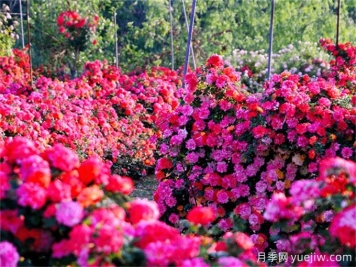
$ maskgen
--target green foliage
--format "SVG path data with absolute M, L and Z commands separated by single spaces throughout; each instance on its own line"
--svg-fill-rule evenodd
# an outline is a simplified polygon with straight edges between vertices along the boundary
M 304 42 L 298 41 L 296 45 L 290 44 L 279 50 L 272 53 L 272 64 L 271 73 L 281 73 L 284 71 L 288 71 L 294 74 L 296 73 L 302 75 L 307 74 L 311 77 L 321 76 L 322 72 L 328 67 L 328 63 L 330 59 L 329 55 L 323 50 L 317 42 L 312 43 L 307 41 Z M 263 49 L 255 51 L 250 51 L 235 49 L 230 56 L 224 58 L 234 66 L 238 66 L 237 70 L 243 74 L 241 78 L 243 83 L 249 91 L 254 92 L 262 90 L 262 87 L 267 77 L 268 67 L 268 55 L 267 51 Z
M 231 55 L 234 49 L 255 50 L 263 49 L 267 51 L 268 46 L 270 15 L 270 1 L 250 0 L 245 1 L 239 0 L 207 0 L 197 2 L 193 40 L 193 49 L 199 65 L 212 54 Z M 156 64 L 171 66 L 170 31 L 168 1 L 146 0 L 148 1 L 124 1 L 123 9 L 118 11 L 119 31 L 120 65 L 128 69 L 132 69 L 136 66 L 142 66 Z M 278 0 L 275 5 L 274 28 L 274 40 L 273 47 L 275 52 L 290 44 L 297 45 L 298 41 L 307 42 L 317 42 L 321 37 L 334 39 L 336 34 L 336 3 L 332 0 L 325 1 L 321 0 L 306 1 L 292 0 Z M 187 29 L 184 17 L 182 1 L 178 0 L 172 0 L 173 12 L 173 23 L 175 66 L 181 66 L 184 62 L 184 58 L 187 39 Z M 340 42 L 349 41 L 355 41 L 356 22 L 355 13 L 356 0 L 342 2 L 340 25 Z M 185 0 L 189 24 L 191 1 Z
M 11 50 L 15 43 L 15 41 L 18 37 L 14 30 L 15 26 L 19 23 L 16 21 L 11 21 L 12 18 L 10 14 L 10 10 L 8 6 L 4 5 L 3 5 L 1 10 L 0 11 L 0 56 L 7 56 L 11 55 Z
M 113 21 L 114 12 L 117 12 L 117 25 L 119 60 L 120 67 L 126 71 L 151 65 L 171 66 L 170 29 L 168 0 L 125 0 L 121 1 L 111 0 L 66 1 L 62 0 L 32 0 L 31 5 L 31 41 L 34 53 L 33 58 L 35 66 L 45 63 L 55 68 L 67 63 L 67 59 L 74 56 L 72 51 L 68 50 L 62 37 L 58 33 L 56 25 L 56 19 L 60 12 L 66 10 L 75 10 L 84 15 L 98 14 L 100 19 L 96 37 L 98 44 L 87 49 L 85 53 L 81 53 L 79 61 L 82 65 L 86 60 L 107 59 L 112 65 L 115 61 L 115 27 Z M 234 49 L 254 51 L 263 49 L 267 52 L 268 47 L 270 12 L 270 1 L 252 0 L 204 0 L 197 3 L 192 44 L 198 67 L 212 54 L 231 55 Z M 298 41 L 307 42 L 317 42 L 321 37 L 335 39 L 336 33 L 336 0 L 315 0 L 311 1 L 289 0 L 277 0 L 275 5 L 273 50 L 277 51 L 289 44 L 296 45 Z M 187 39 L 187 27 L 184 16 L 182 0 L 172 0 L 172 5 L 175 66 L 183 66 Z M 356 0 L 341 1 L 340 42 L 356 42 Z M 192 0 L 184 0 L 189 24 Z
M 108 9 L 106 4 L 102 0 L 76 1 L 69 1 L 55 0 L 51 1 L 41 0 L 33 0 L 31 4 L 31 16 L 30 20 L 31 30 L 31 42 L 33 50 L 33 66 L 45 65 L 52 71 L 56 70 L 65 65 L 69 65 L 74 64 L 70 61 L 75 57 L 75 52 L 67 42 L 67 40 L 59 33 L 56 19 L 61 12 L 67 10 L 74 10 L 84 16 L 88 16 L 92 17 L 94 14 L 98 14 L 100 18 L 95 37 L 99 45 L 91 45 L 85 49 L 85 53 L 80 53 L 78 60 L 78 65 L 82 66 L 87 61 L 92 61 L 98 59 L 102 60 L 106 59 L 113 63 L 112 54 L 112 47 L 114 47 L 114 27 L 112 21 L 112 17 L 107 13 Z M 110 51 L 111 55 L 107 53 Z

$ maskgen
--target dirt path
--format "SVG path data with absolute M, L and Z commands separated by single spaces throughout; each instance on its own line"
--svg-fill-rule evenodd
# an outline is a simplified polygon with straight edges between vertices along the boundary
M 153 195 L 157 187 L 158 183 L 154 175 L 152 175 L 136 180 L 134 180 L 135 184 L 135 189 L 131 195 L 133 197 L 146 198 L 150 200 L 153 200 Z

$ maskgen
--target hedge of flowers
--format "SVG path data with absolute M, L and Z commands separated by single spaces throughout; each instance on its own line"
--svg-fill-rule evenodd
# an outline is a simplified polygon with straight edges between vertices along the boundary
M 278 264 L 277 258 L 270 257 L 265 263 L 257 254 L 265 245 L 262 237 L 255 234 L 250 237 L 241 231 L 227 232 L 216 241 L 209 237 L 209 226 L 216 220 L 216 214 L 212 207 L 195 206 L 187 215 L 187 221 L 181 221 L 187 234 L 182 236 L 178 230 L 158 220 L 159 212 L 156 203 L 143 199 L 130 200 L 128 196 L 133 189 L 133 181 L 127 177 L 111 174 L 109 166 L 98 158 L 92 157 L 80 163 L 79 158 L 73 151 L 59 144 L 42 151 L 30 140 L 20 137 L 6 139 L 5 146 L 0 146 L 0 177 L 1 181 L 0 194 L 0 216 L 1 220 L 0 265 L 5 266 L 100 266 L 227 266 L 263 266 Z M 331 158 L 322 161 L 320 165 L 320 176 L 315 180 L 300 180 L 292 185 L 290 198 L 281 192 L 273 194 L 264 214 L 265 219 L 272 222 L 271 237 L 275 244 L 274 253 L 290 253 L 288 257 L 279 262 L 283 266 L 320 266 L 319 254 L 328 259 L 328 266 L 352 266 L 355 258 L 356 230 L 354 222 L 356 210 L 356 163 L 338 158 Z M 296 260 L 292 255 L 314 255 L 312 259 L 303 262 Z M 330 256 L 335 254 L 352 256 L 346 260 L 335 262 Z
M 179 74 L 166 68 L 157 67 L 140 74 L 124 75 L 120 70 L 99 61 L 87 63 L 81 77 L 61 81 L 45 77 L 35 71 L 33 85 L 30 80 L 27 54 L 15 49 L 15 57 L 0 57 L 0 169 L 0 216 L 1 220 L 0 265 L 19 265 L 140 266 L 267 266 L 257 258 L 261 252 L 323 255 L 329 259 L 332 254 L 350 254 L 355 260 L 355 227 L 352 221 L 355 217 L 355 164 L 337 157 L 351 159 L 355 157 L 356 97 L 356 48 L 348 43 L 336 46 L 329 40 L 321 40 L 322 47 L 335 58 L 317 78 L 286 71 L 275 75 L 263 87 L 263 92 L 253 93 L 244 87 L 240 72 L 215 55 L 208 59 L 207 64 L 186 76 L 186 89 L 178 89 L 180 82 Z M 127 197 L 133 189 L 133 181 L 125 175 L 137 171 L 144 175 L 141 164 L 151 166 L 155 164 L 154 154 L 158 148 L 160 155 L 155 170 L 159 185 L 154 197 L 158 205 L 142 199 L 131 200 Z M 283 263 L 269 257 L 268 265 L 315 266 L 308 262 L 298 263 L 289 258 Z
M 1 93 L 5 92 L 8 88 L 12 87 L 12 91 L 18 91 L 20 90 L 25 91 L 30 85 L 30 70 L 29 57 L 26 52 L 27 48 L 24 51 L 16 49 L 12 50 L 14 56 L 0 56 L 0 91 Z
M 145 117 L 145 121 L 151 123 L 155 123 L 161 112 L 172 111 L 176 109 L 179 105 L 179 88 L 181 85 L 181 77 L 177 72 L 164 67 L 151 67 L 153 68 L 134 75 L 123 75 L 120 80 L 122 87 L 136 95 L 137 95 L 139 103 L 143 105 L 146 110 L 145 115 L 153 114 L 149 118 Z
M 267 222 L 263 215 L 269 200 L 274 192 L 288 192 L 295 180 L 316 178 L 319 163 L 323 158 L 339 156 L 348 159 L 355 156 L 356 97 L 355 92 L 355 48 L 350 43 L 337 46 L 323 39 L 322 44 L 337 60 L 331 62 L 332 67 L 323 77 L 311 78 L 307 75 L 301 76 L 287 72 L 275 75 L 265 84 L 263 93 L 248 94 L 240 87 L 238 74 L 231 66 L 225 66 L 221 57 L 214 55 L 207 62 L 206 66 L 186 76 L 187 93 L 183 99 L 185 103 L 171 113 L 167 113 L 158 124 L 162 132 L 164 140 L 159 149 L 161 156 L 156 165 L 156 175 L 159 180 L 159 185 L 155 195 L 163 220 L 175 225 L 193 206 L 200 205 L 211 207 L 217 215 L 213 228 L 214 235 L 218 236 L 238 225 L 238 229 L 245 227 L 245 231 L 259 247 L 259 251 L 263 251 L 274 246 L 272 241 L 267 240 L 271 224 Z
M 262 263 L 256 263 L 256 257 L 252 252 L 253 244 L 249 237 L 240 232 L 216 243 L 211 239 L 198 235 L 182 236 L 178 230 L 159 221 L 159 212 L 156 203 L 143 199 L 128 200 L 128 196 L 134 188 L 131 178 L 112 174 L 108 165 L 96 157 L 92 157 L 80 163 L 79 158 L 74 152 L 59 143 L 41 152 L 34 142 L 22 137 L 6 139 L 5 146 L 0 146 L 0 176 L 1 182 L 0 193 L 1 205 L 0 216 L 1 220 L 0 265 L 12 267 L 18 264 L 29 266 L 185 266 L 250 266 L 266 266 Z M 211 222 L 211 218 L 200 219 L 197 215 L 202 214 L 198 207 L 190 214 L 191 226 L 198 227 Z M 227 243 L 234 250 L 233 254 L 227 252 Z M 221 254 L 221 248 L 225 248 L 225 252 Z
M 150 129 L 145 127 L 140 121 L 138 117 L 132 116 L 124 117 L 118 112 L 125 112 L 133 114 L 133 110 L 138 108 L 132 95 L 125 90 L 118 88 L 113 84 L 107 84 L 105 88 L 92 88 L 83 80 L 79 79 L 74 81 L 62 82 L 42 77 L 36 81 L 36 89 L 27 94 L 11 94 L 12 87 L 6 89 L 11 92 L 0 95 L 1 101 L 0 107 L 2 119 L 0 128 L 3 136 L 20 135 L 31 139 L 44 146 L 58 142 L 78 151 L 82 157 L 95 154 L 104 157 L 110 156 L 114 161 L 118 159 L 118 155 L 126 155 L 143 161 L 152 157 L 152 149 L 156 146 L 148 140 L 152 134 Z
M 179 104 L 175 93 L 179 79 L 176 73 L 164 68 L 158 68 L 149 73 L 128 76 L 105 62 L 98 61 L 86 63 L 82 77 L 71 80 L 60 81 L 42 76 L 38 71 L 34 73 L 33 87 L 31 84 L 29 72 L 28 55 L 20 50 L 14 50 L 15 57 L 1 57 L 0 80 L 0 132 L 2 137 L 20 135 L 31 139 L 44 146 L 58 142 L 77 151 L 82 158 L 95 154 L 114 162 L 120 173 L 129 173 L 133 175 L 144 175 L 146 166 L 152 166 L 154 162 L 154 155 L 156 139 L 160 136 L 154 128 L 153 123 L 161 110 L 172 110 Z
M 354 46 L 350 43 L 339 44 L 337 47 L 330 39 L 322 39 L 320 42 L 324 50 L 325 50 L 335 58 L 330 61 L 330 70 L 325 73 L 325 76 L 330 79 L 335 80 L 337 86 L 344 88 L 351 93 L 355 93 L 356 89 L 355 81 L 356 77 L 355 69 L 356 61 L 356 50 Z M 355 102 L 353 99 L 353 103 L 355 106 Z

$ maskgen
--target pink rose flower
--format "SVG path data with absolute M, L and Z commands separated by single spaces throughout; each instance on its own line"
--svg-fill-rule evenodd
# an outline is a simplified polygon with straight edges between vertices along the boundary
M 19 261 L 20 257 L 15 246 L 12 244 L 6 241 L 2 241 L 4 242 L 0 242 L 0 266 L 3 267 L 16 267 Z
M 45 205 L 47 198 L 47 193 L 45 189 L 39 185 L 34 183 L 23 183 L 16 191 L 18 198 L 17 203 L 21 206 L 28 206 L 36 210 L 41 208 Z
M 67 201 L 69 202 L 61 202 L 58 207 L 56 211 L 56 218 L 58 222 L 62 224 L 67 226 L 72 227 L 77 224 L 80 223 L 84 215 L 84 212 L 82 206 L 77 202 L 71 201 Z
M 50 149 L 46 151 L 46 155 L 53 166 L 63 171 L 70 171 L 75 168 L 79 166 L 79 159 L 76 153 L 60 144 L 56 144 Z

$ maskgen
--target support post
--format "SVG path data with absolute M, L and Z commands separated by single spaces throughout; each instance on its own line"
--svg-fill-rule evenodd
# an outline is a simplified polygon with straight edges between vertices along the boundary
M 190 50 L 191 41 L 193 33 L 194 20 L 195 14 L 196 0 L 193 0 L 192 7 L 191 15 L 190 19 L 190 23 L 188 35 L 188 40 L 186 49 L 185 62 L 183 75 L 183 79 L 182 84 L 184 88 L 185 86 L 185 77 L 187 72 Z
M 116 10 L 115 8 L 114 15 L 114 20 L 115 36 L 115 58 L 116 68 L 118 68 L 118 46 L 117 41 L 118 43 L 117 30 L 117 24 L 116 19 L 117 15 Z
M 336 34 L 336 46 L 338 46 L 339 42 L 339 30 L 340 24 L 339 26 L 340 20 L 340 12 L 341 4 L 341 0 L 338 0 L 337 15 L 337 27 L 336 31 L 337 29 Z
M 269 44 L 268 61 L 268 69 L 267 78 L 269 81 L 271 74 L 271 64 L 272 60 L 273 42 L 273 26 L 274 14 L 275 4 L 274 0 L 271 0 L 271 9 L 270 22 L 269 39 Z
M 183 9 L 185 20 L 187 31 L 188 32 L 189 32 L 189 28 L 188 23 L 186 11 L 184 0 L 182 0 Z M 193 47 L 193 46 L 191 43 L 190 50 L 192 57 L 193 61 L 194 69 L 196 69 L 196 64 L 194 52 Z M 188 62 L 189 64 L 189 61 Z
M 30 18 L 29 14 L 30 14 L 29 0 L 26 0 L 26 6 L 27 12 L 26 10 L 27 20 L 27 30 L 28 36 L 29 54 L 30 71 L 31 87 L 33 84 L 33 80 L 32 63 L 32 53 L 31 49 L 30 32 L 30 24 L 29 20 Z
M 23 19 L 22 4 L 22 0 L 19 0 L 20 17 L 21 33 L 22 48 L 24 49 L 25 48 L 24 39 L 24 34 Z
M 170 30 L 171 46 L 171 69 L 174 70 L 174 45 L 173 41 L 174 43 L 173 32 L 173 26 L 172 9 L 172 0 L 169 0 L 169 9 L 170 25 Z

